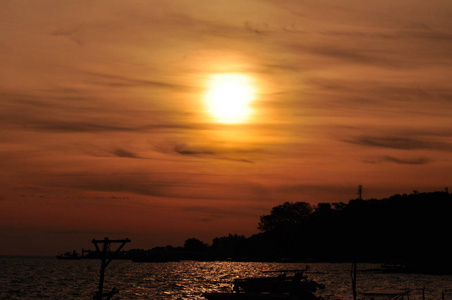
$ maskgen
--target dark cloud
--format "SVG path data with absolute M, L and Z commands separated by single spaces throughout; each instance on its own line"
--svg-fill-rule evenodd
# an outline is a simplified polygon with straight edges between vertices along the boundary
M 321 47 L 317 47 L 310 49 L 312 53 L 319 55 L 326 56 L 338 59 L 338 62 L 345 63 L 355 62 L 356 63 L 372 64 L 376 64 L 380 66 L 385 65 L 391 64 L 393 67 L 393 61 L 388 60 L 388 59 L 377 54 L 369 51 L 358 51 L 360 50 L 342 48 L 338 46 L 325 46 Z
M 125 158 L 140 158 L 139 156 L 129 151 L 122 149 L 114 149 L 112 152 L 115 156 Z
M 322 31 L 318 33 L 329 37 L 333 37 L 348 38 L 352 40 L 361 39 L 367 42 L 369 39 L 380 40 L 386 43 L 393 41 L 399 41 L 405 39 L 422 39 L 430 41 L 452 41 L 452 34 L 441 30 L 436 29 L 426 24 L 414 24 L 404 29 L 397 30 L 391 31 L 376 31 L 372 32 L 360 31 L 342 31 L 336 30 Z
M 388 51 L 375 49 L 364 46 L 358 49 L 355 45 L 341 44 L 336 44 L 310 45 L 295 43 L 285 46 L 291 52 L 295 51 L 303 55 L 308 55 L 311 59 L 304 65 L 311 69 L 316 67 L 322 67 L 323 69 L 325 63 L 332 65 L 349 65 L 353 64 L 358 65 L 369 65 L 381 68 L 390 69 L 407 68 L 411 69 L 417 67 L 417 65 L 413 63 L 411 56 L 400 57 Z
M 448 118 L 452 109 L 452 89 L 444 84 L 419 82 L 415 84 L 411 84 L 403 82 L 394 81 L 390 83 L 377 80 L 363 80 L 358 82 L 350 80 L 338 79 L 327 79 L 317 77 L 306 81 L 310 87 L 307 91 L 310 98 L 319 98 L 319 101 L 312 101 L 308 104 L 313 108 L 322 109 L 321 113 L 327 113 L 345 116 L 352 114 L 358 116 L 365 116 L 381 118 L 382 124 L 390 118 L 402 120 L 410 118 L 420 118 L 425 120 L 429 117 L 434 118 Z M 417 130 L 431 129 L 418 126 Z M 418 120 L 413 119 L 413 123 Z M 447 126 L 445 122 L 443 127 Z
M 441 41 L 452 42 L 452 34 L 435 28 L 427 24 L 413 24 L 409 29 L 397 31 L 395 35 L 398 38 L 410 38 L 427 40 L 429 42 Z
M 255 209 L 246 208 L 242 207 L 236 208 L 238 207 L 227 207 L 229 208 L 223 207 L 201 206 L 190 206 L 182 209 L 183 211 L 190 212 L 203 213 L 209 216 L 209 220 L 215 219 L 219 219 L 235 217 L 244 216 L 252 216 L 256 215 Z
M 260 203 L 265 200 L 268 195 L 268 189 L 260 184 L 250 181 L 248 176 L 240 174 L 228 175 L 188 172 L 190 173 L 164 172 L 129 172 L 126 171 L 118 173 L 110 173 L 90 174 L 82 175 L 78 173 L 61 175 L 57 175 L 45 181 L 46 188 L 68 188 L 81 190 L 110 192 L 114 195 L 123 195 L 123 196 L 132 194 L 150 196 L 163 198 L 204 200 L 215 201 L 205 206 L 218 205 L 218 201 L 229 201 L 224 209 L 232 208 L 230 204 L 239 203 L 243 206 L 244 202 L 252 203 L 258 198 Z M 112 197 L 106 198 L 94 198 L 90 196 L 91 198 L 102 203 L 109 203 L 109 205 L 131 205 L 132 201 Z M 81 198 L 77 195 L 77 199 Z M 112 195 L 108 193 L 105 195 Z
M 386 101 L 387 102 L 396 101 L 400 103 L 407 103 L 414 104 L 422 102 L 437 105 L 452 105 L 452 90 L 450 87 L 426 85 L 421 83 L 415 85 L 409 86 L 401 84 L 395 84 L 391 85 L 378 83 L 370 83 L 368 84 L 364 84 L 354 90 L 364 95 L 365 94 L 370 95 L 379 102 Z
M 26 124 L 26 127 L 31 128 L 42 130 L 54 131 L 71 132 L 96 132 L 119 131 L 133 131 L 137 130 L 134 128 L 102 123 L 95 123 L 80 121 L 34 121 L 36 122 Z
M 384 156 L 375 157 L 364 159 L 363 161 L 364 163 L 373 164 L 377 164 L 381 163 L 386 162 L 394 163 L 404 165 L 424 165 L 430 162 L 431 161 L 429 158 L 425 157 L 416 157 L 414 158 L 410 157 L 402 158 L 386 155 Z
M 396 149 L 405 150 L 415 150 L 426 149 L 435 150 L 452 151 L 452 145 L 448 143 L 439 141 L 432 141 L 421 139 L 414 138 L 396 137 L 383 137 L 361 136 L 363 137 L 352 138 L 354 139 L 342 140 L 345 142 L 364 146 Z
M 284 33 L 295 34 L 305 34 L 309 32 L 297 28 L 296 24 L 292 23 L 281 26 L 277 23 L 271 24 L 273 23 L 263 22 L 245 21 L 244 26 L 245 30 L 255 34 L 261 35 L 270 34 L 280 34 Z
M 173 90 L 182 91 L 190 91 L 194 88 L 185 85 L 177 84 L 169 82 L 157 81 L 136 78 L 109 74 L 93 72 L 86 72 L 89 78 L 89 82 L 106 86 L 111 87 L 117 87 L 121 88 L 126 87 L 138 87 L 143 86 L 155 88 L 169 89 Z
M 72 111 L 81 111 L 85 113 L 89 111 L 84 107 L 80 107 L 81 102 L 89 103 L 92 102 L 93 98 L 88 96 L 83 96 L 79 93 L 70 92 L 67 90 L 64 94 L 56 89 L 51 92 L 47 90 L 41 91 L 35 91 L 34 93 L 10 92 L 0 91 L 0 98 L 1 100 L 0 105 L 2 117 L 6 117 L 11 116 L 16 119 L 19 116 L 26 119 L 28 115 L 33 115 L 32 112 L 57 111 L 61 113 L 61 109 L 69 109 Z
M 233 161 L 249 163 L 253 163 L 253 161 L 245 158 L 239 157 L 233 157 L 236 156 L 241 155 L 243 151 L 237 150 L 225 150 L 225 149 L 217 151 L 199 149 L 191 148 L 184 144 L 179 144 L 174 147 L 174 151 L 180 155 L 184 155 L 200 157 L 212 157 L 218 159 L 229 160 Z
M 85 44 L 83 38 L 85 31 L 81 26 L 77 27 L 67 28 L 62 28 L 55 30 L 50 33 L 51 36 L 60 37 L 66 37 L 68 38 L 76 44 L 80 46 L 84 46 Z
M 438 101 L 443 104 L 452 102 L 452 89 L 447 86 L 419 83 L 414 85 L 397 82 L 389 83 L 381 81 L 360 81 L 358 85 L 356 81 L 338 79 L 312 78 L 306 81 L 313 88 L 320 91 L 331 91 L 364 96 L 369 99 L 372 98 L 376 99 L 380 102 L 384 101 L 386 102 L 394 100 L 413 103 L 413 101 L 426 101 L 438 103 Z
M 384 29 L 380 30 L 364 31 L 347 31 L 333 30 L 317 32 L 310 32 L 314 36 L 318 36 L 322 42 L 314 44 L 308 42 L 287 44 L 288 49 L 304 54 L 314 55 L 314 57 L 311 61 L 320 65 L 327 59 L 329 64 L 346 64 L 367 65 L 383 69 L 408 69 L 431 68 L 431 64 L 444 64 L 449 58 L 452 53 L 451 48 L 452 38 L 452 34 L 445 30 L 437 29 L 425 25 L 423 26 L 402 28 L 391 30 Z M 316 61 L 315 56 L 319 56 L 323 57 L 323 61 Z
M 346 31 L 330 30 L 328 31 L 320 31 L 319 34 L 324 36 L 331 37 L 349 38 L 352 39 L 364 39 L 368 40 L 369 38 L 378 39 L 395 39 L 398 37 L 393 33 L 374 32 L 356 31 Z
M 273 59 L 275 60 L 269 62 L 263 63 L 258 66 L 255 68 L 255 72 L 261 73 L 262 74 L 266 74 L 283 73 L 288 74 L 286 73 L 291 72 L 295 73 L 305 69 L 307 67 L 296 64 L 290 62 L 278 61 L 277 59 Z
M 179 144 L 174 147 L 174 151 L 182 155 L 192 155 L 196 156 L 209 155 L 215 155 L 215 152 L 206 150 L 197 150 L 188 148 L 185 144 Z
M 326 192 L 340 194 L 352 194 L 356 187 L 347 186 L 339 185 L 323 185 L 295 184 L 289 185 L 282 185 L 276 188 L 275 191 L 290 194 L 302 194 L 308 192 L 312 193 L 312 192 L 320 194 Z M 323 200 L 322 198 L 318 200 Z
M 137 132 L 144 132 L 149 130 L 170 129 L 194 129 L 199 128 L 198 126 L 183 124 L 153 124 L 138 126 L 125 126 L 110 124 L 103 122 L 96 123 L 92 122 L 82 121 L 46 121 L 31 121 L 24 124 L 23 128 L 31 128 L 41 130 L 50 131 L 73 132 L 105 132 L 114 131 Z
M 101 236 L 108 236 L 129 235 L 132 233 L 128 231 L 111 231 L 91 230 L 67 229 L 53 229 L 55 230 L 51 230 L 47 231 L 48 233 L 62 235 L 80 235 Z M 132 234 L 135 235 L 135 233 Z
M 179 187 L 169 182 L 159 181 L 148 178 L 148 183 L 138 179 L 139 176 L 124 176 L 120 178 L 96 179 L 88 179 L 71 184 L 72 187 L 82 189 L 115 192 L 129 192 L 137 194 L 160 197 L 189 198 L 189 196 L 182 195 L 182 193 L 174 191 Z
M 425 157 L 415 158 L 398 158 L 390 156 L 383 156 L 382 159 L 389 162 L 393 162 L 399 164 L 419 165 L 427 164 L 431 160 Z
M 121 174 L 95 175 L 92 174 L 80 176 L 80 174 L 68 175 L 63 178 L 60 176 L 52 182 L 49 186 L 58 188 L 67 187 L 84 190 L 88 190 L 110 192 L 117 192 L 132 193 L 142 195 L 166 198 L 203 199 L 214 199 L 216 195 L 212 195 L 204 190 L 215 187 L 215 184 L 202 182 L 196 182 L 197 177 L 194 173 L 189 175 L 168 173 L 123 173 Z

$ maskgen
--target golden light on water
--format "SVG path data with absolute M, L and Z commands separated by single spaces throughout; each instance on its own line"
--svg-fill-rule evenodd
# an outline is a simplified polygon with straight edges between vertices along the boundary
M 243 123 L 248 121 L 253 112 L 250 104 L 255 100 L 256 94 L 255 88 L 251 77 L 245 74 L 233 73 L 224 73 L 220 74 L 211 75 L 208 82 L 205 98 L 208 113 L 218 122 L 223 123 Z

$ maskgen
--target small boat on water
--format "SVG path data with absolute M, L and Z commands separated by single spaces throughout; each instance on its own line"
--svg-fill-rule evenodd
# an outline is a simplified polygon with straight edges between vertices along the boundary
M 66 252 L 62 254 L 58 254 L 56 257 L 57 259 L 64 260 L 80 260 L 81 258 L 81 257 L 75 250 L 72 252 Z
M 206 293 L 202 295 L 209 300 L 261 300 L 265 299 L 270 300 L 318 300 L 323 299 L 314 294 L 317 288 L 324 288 L 324 286 L 312 280 L 309 280 L 306 275 L 306 270 L 292 270 L 289 272 L 295 272 L 294 276 L 287 276 L 288 271 L 276 271 L 281 273 L 274 277 L 256 277 L 240 279 L 236 279 L 234 282 L 233 291 L 226 293 Z

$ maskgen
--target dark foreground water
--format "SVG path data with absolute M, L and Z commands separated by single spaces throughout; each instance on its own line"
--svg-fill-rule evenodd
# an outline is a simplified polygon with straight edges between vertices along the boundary
M 189 299 L 206 300 L 200 295 L 205 292 L 222 291 L 230 291 L 233 279 L 251 276 L 263 276 L 261 271 L 304 268 L 307 264 L 223 262 L 200 262 L 188 261 L 169 263 L 138 263 L 116 260 L 109 265 L 106 272 L 105 289 L 109 291 L 113 286 L 121 291 L 114 299 Z M 0 299 L 91 299 L 97 287 L 100 264 L 99 260 L 63 261 L 51 258 L 0 257 Z M 358 275 L 358 291 L 381 289 L 401 289 L 410 288 L 412 291 L 410 299 L 422 299 L 422 287 L 426 288 L 425 299 L 441 299 L 442 291 L 452 288 L 452 276 L 413 274 L 386 274 L 360 271 Z M 309 276 L 318 282 L 325 284 L 326 288 L 317 294 L 329 299 L 352 299 L 350 273 L 350 264 L 310 263 Z M 379 265 L 359 265 L 359 270 L 375 268 Z M 452 294 L 447 294 L 445 299 L 452 299 Z

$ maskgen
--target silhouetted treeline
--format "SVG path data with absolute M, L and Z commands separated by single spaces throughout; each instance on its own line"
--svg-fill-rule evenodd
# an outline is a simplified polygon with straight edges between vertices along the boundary
M 446 192 L 422 193 L 415 192 L 409 195 L 395 195 L 386 199 L 352 200 L 347 203 L 320 203 L 316 207 L 303 202 L 293 203 L 285 203 L 272 209 L 271 213 L 260 218 L 259 228 L 263 233 L 251 237 L 253 244 L 258 245 L 254 250 L 262 257 L 273 259 L 283 258 L 299 260 L 346 261 L 354 260 L 365 261 L 400 261 L 409 268 L 425 271 L 452 272 L 452 261 L 448 244 L 452 227 L 452 195 Z
M 248 238 L 243 236 L 230 234 L 227 236 L 215 238 L 210 246 L 194 238 L 188 239 L 182 247 L 158 247 L 148 250 L 129 250 L 136 257 L 145 257 L 166 260 L 190 259 L 205 260 L 288 261 L 325 261 L 344 262 L 353 260 L 382 262 L 389 261 L 401 261 L 409 268 L 425 271 L 445 271 L 452 272 L 452 262 L 449 244 L 452 221 L 452 195 L 447 192 L 422 193 L 414 192 L 413 194 L 395 195 L 385 199 L 351 200 L 347 203 L 320 203 L 314 206 L 304 202 L 287 202 L 272 208 L 270 214 L 261 216 L 258 226 L 260 232 Z
M 129 258 L 135 261 L 162 262 L 165 261 L 193 260 L 203 261 L 218 260 L 224 260 L 233 258 L 236 259 L 243 257 L 242 249 L 244 248 L 242 242 L 247 239 L 243 236 L 229 234 L 231 235 L 225 237 L 215 238 L 211 246 L 210 246 L 195 238 L 190 238 L 186 240 L 183 247 L 174 247 L 170 245 L 163 247 L 156 247 L 148 250 L 134 249 L 128 251 Z
M 408 195 L 395 195 L 391 197 L 379 200 L 374 199 L 366 200 L 351 200 L 348 204 L 342 203 L 321 203 L 314 207 L 306 203 L 285 203 L 272 209 L 270 215 L 260 217 L 259 229 L 263 232 L 250 238 L 262 246 L 255 249 L 261 257 L 276 258 L 286 257 L 290 259 L 336 261 L 364 260 L 369 261 L 403 261 L 406 265 L 426 268 L 438 265 L 451 265 L 448 243 L 452 222 L 452 195 L 445 192 L 435 192 L 433 193 L 416 193 Z

